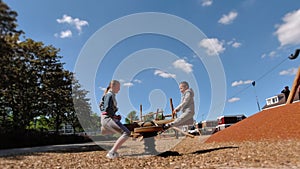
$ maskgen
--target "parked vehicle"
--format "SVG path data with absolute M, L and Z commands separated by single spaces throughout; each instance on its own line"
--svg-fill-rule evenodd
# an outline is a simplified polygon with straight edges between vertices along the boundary
M 218 124 L 215 128 L 214 132 L 212 133 L 215 133 L 224 129 L 242 120 L 246 118 L 246 116 L 242 114 L 243 115 L 239 114 L 241 115 L 229 115 L 221 116 L 217 118 Z
M 202 123 L 195 123 L 194 125 L 189 128 L 187 132 L 190 134 L 195 135 L 201 135 L 201 133 Z
M 218 124 L 218 121 L 216 120 L 204 120 L 206 121 L 202 121 L 201 134 L 204 135 L 209 135 L 213 134 L 213 133 L 215 129 Z

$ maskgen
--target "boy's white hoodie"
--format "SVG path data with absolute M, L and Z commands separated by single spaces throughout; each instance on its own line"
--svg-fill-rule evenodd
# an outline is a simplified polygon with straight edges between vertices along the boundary
M 194 121 L 193 117 L 195 113 L 194 108 L 194 93 L 192 89 L 190 88 L 189 88 L 182 94 L 181 98 L 181 102 L 176 108 L 176 109 L 181 111 L 182 113 L 173 123 L 174 126 L 188 125 L 192 125 L 194 122 Z

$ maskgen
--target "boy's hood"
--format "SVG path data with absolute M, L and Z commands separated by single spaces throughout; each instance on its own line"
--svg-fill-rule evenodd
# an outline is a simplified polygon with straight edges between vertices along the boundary
M 194 96 L 194 93 L 192 89 L 190 88 L 186 90 L 185 93 L 188 92 L 190 92 L 192 97 Z

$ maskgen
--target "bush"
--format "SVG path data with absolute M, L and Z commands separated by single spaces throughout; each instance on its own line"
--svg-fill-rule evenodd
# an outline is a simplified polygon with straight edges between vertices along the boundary
M 47 132 L 43 132 L 33 131 L 29 130 L 29 131 L 22 132 L 0 133 L 0 149 L 19 148 L 26 147 L 43 146 L 48 145 L 65 144 L 84 143 L 88 142 L 92 142 L 92 141 L 88 136 L 70 135 L 61 135 L 53 133 Z

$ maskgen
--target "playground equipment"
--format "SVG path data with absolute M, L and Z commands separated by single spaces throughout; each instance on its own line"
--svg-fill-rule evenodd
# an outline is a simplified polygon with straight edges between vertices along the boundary
M 172 113 L 168 115 L 164 115 L 162 111 L 160 113 L 158 109 L 156 113 L 148 114 L 143 116 L 142 111 L 142 105 L 140 105 L 140 120 L 138 121 L 133 121 L 129 124 L 125 124 L 125 125 L 131 132 L 131 136 L 135 138 L 140 138 L 141 140 L 144 138 L 152 137 L 156 136 L 161 133 L 165 131 L 163 126 L 168 123 L 172 122 L 177 118 L 176 114 L 173 113 L 174 108 L 173 105 L 172 98 L 170 98 L 170 104 Z M 187 133 L 176 127 L 170 127 L 173 129 L 189 137 L 193 137 L 195 136 L 188 133 Z M 145 121 L 145 116 L 155 115 L 155 119 L 151 121 Z M 169 118 L 171 119 L 166 119 Z
M 296 93 L 297 89 L 300 84 L 300 67 L 299 65 L 298 70 L 293 83 L 292 89 L 288 98 L 286 104 L 290 104 L 292 103 Z M 292 53 L 289 57 L 289 59 L 291 59 L 292 60 L 297 58 L 300 52 L 300 49 L 296 49 L 293 55 Z
M 297 88 L 299 88 L 300 82 L 300 67 L 299 65 L 297 73 L 294 80 L 291 91 L 287 100 L 286 104 L 290 104 L 293 103 L 294 98 L 296 94 Z

